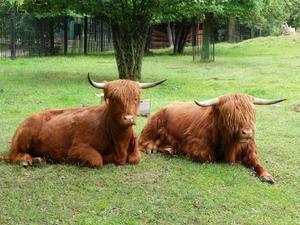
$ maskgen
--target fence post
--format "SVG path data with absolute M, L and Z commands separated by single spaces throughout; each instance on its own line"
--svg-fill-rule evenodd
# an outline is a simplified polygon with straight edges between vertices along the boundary
M 64 18 L 64 23 L 63 21 L 64 25 L 64 55 L 67 55 L 68 49 L 68 18 L 66 15 Z
M 214 63 L 215 59 L 215 33 L 212 33 L 212 46 L 213 44 L 212 49 L 212 60 Z
M 50 55 L 55 55 L 55 44 L 54 29 L 54 22 L 55 18 L 49 17 L 51 18 L 48 18 L 50 24 L 48 25 L 50 25 L 49 29 L 51 30 L 49 30 L 50 36 Z
M 196 21 L 197 20 L 193 19 L 192 26 L 192 50 L 193 56 L 193 60 L 194 62 L 196 58 L 195 53 L 196 53 L 195 50 L 197 43 L 197 34 Z
M 16 14 L 15 10 L 14 10 L 11 15 L 11 59 L 15 59 L 16 57 Z
M 87 52 L 87 35 L 88 23 L 88 19 L 86 15 L 84 18 L 84 53 L 86 56 Z
M 100 25 L 100 33 L 101 31 L 100 36 L 101 40 L 100 41 L 100 51 L 103 52 L 104 50 L 104 39 L 103 41 L 104 37 L 104 33 L 103 29 L 104 31 L 103 27 L 104 23 L 103 25 L 103 21 L 101 18 Z

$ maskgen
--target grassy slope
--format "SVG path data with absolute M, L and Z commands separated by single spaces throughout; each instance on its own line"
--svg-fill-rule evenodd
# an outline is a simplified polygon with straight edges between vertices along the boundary
M 159 51 L 153 56 L 146 57 L 143 64 L 143 80 L 149 81 L 167 78 L 167 83 L 159 88 L 143 91 L 144 98 L 151 98 L 153 104 L 152 111 L 156 112 L 158 108 L 171 102 L 201 100 L 232 92 L 241 92 L 265 98 L 277 98 L 288 97 L 288 101 L 278 105 L 257 107 L 257 141 L 262 161 L 275 178 L 276 184 L 272 186 L 261 182 L 246 168 L 221 164 L 204 164 L 194 163 L 181 158 L 158 155 L 144 155 L 141 163 L 136 166 L 117 167 L 110 165 L 98 170 L 68 165 L 48 165 L 43 168 L 34 168 L 26 170 L 0 162 L 0 224 L 149 224 L 153 223 L 170 224 L 300 224 L 300 197 L 299 193 L 300 177 L 300 151 L 300 113 L 296 113 L 294 109 L 300 108 L 300 37 L 285 37 L 260 38 L 233 45 L 225 44 L 217 45 L 216 62 L 208 64 L 193 63 L 191 55 L 179 56 L 170 56 L 166 50 Z M 89 71 L 96 80 L 107 80 L 116 79 L 117 72 L 112 54 L 99 57 L 62 57 L 9 60 L 0 60 L 0 154 L 6 153 L 15 128 L 28 114 L 50 107 L 55 108 L 78 107 L 99 104 L 94 94 L 98 92 L 86 83 L 86 75 Z M 137 130 L 139 133 L 147 120 L 140 118 Z

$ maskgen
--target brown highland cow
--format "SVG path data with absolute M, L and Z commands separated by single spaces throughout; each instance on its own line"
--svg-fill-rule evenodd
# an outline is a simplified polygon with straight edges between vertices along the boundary
M 266 100 L 240 94 L 231 94 L 214 99 L 202 102 L 174 104 L 161 109 L 149 119 L 140 136 L 139 142 L 140 150 L 166 152 L 172 154 L 184 154 L 188 159 L 201 162 L 224 161 L 230 163 L 241 163 L 248 167 L 253 168 L 262 181 L 273 183 L 273 179 L 270 173 L 264 168 L 259 160 L 255 140 L 255 105 L 265 105 L 274 104 L 285 100 L 286 99 L 274 100 Z
M 104 89 L 105 104 L 98 106 L 73 109 L 53 110 L 49 110 L 34 114 L 26 119 L 17 129 L 13 138 L 7 159 L 12 163 L 20 163 L 24 166 L 30 165 L 34 162 L 40 162 L 44 159 L 54 162 L 67 162 L 94 167 L 101 167 L 103 164 L 112 163 L 119 165 L 127 163 L 136 164 L 140 162 L 140 153 L 137 148 L 137 139 L 132 126 L 136 124 L 136 116 L 140 98 L 140 89 L 153 87 L 162 83 L 163 81 L 152 83 L 140 83 L 128 80 L 119 80 L 102 83 L 96 83 L 88 77 L 90 84 L 96 88 Z

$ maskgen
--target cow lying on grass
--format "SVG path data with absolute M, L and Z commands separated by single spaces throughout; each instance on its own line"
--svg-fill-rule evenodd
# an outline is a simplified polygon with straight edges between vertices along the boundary
M 162 109 L 151 117 L 141 133 L 139 143 L 141 150 L 167 152 L 173 154 L 183 153 L 190 160 L 203 162 L 208 161 L 224 161 L 230 163 L 241 163 L 248 167 L 253 168 L 262 181 L 273 183 L 273 179 L 271 175 L 262 165 L 258 158 L 257 149 L 255 141 L 255 108 L 254 104 L 261 105 L 265 105 L 274 104 L 285 100 L 286 99 L 274 100 L 265 100 L 239 94 L 232 94 L 203 102 L 189 103 L 181 103 L 168 106 Z
M 26 119 L 17 129 L 13 138 L 7 159 L 12 163 L 22 163 L 23 166 L 31 165 L 35 161 L 39 162 L 43 159 L 50 160 L 54 162 L 67 162 L 94 167 L 101 167 L 103 164 L 112 163 L 119 165 L 127 163 L 136 164 L 140 162 L 140 153 L 137 148 L 137 140 L 132 126 L 136 124 L 136 115 L 139 104 L 141 88 L 149 88 L 161 84 L 165 80 L 153 83 L 140 83 L 128 80 L 119 80 L 102 83 L 95 83 L 88 75 L 88 79 L 91 85 L 97 88 L 104 89 L 104 96 L 106 104 L 100 106 L 79 108 L 75 109 L 53 110 L 49 110 L 34 114 Z

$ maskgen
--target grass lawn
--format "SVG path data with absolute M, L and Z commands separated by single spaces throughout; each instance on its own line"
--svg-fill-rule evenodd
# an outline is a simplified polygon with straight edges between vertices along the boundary
M 286 102 L 269 106 L 257 106 L 257 141 L 260 157 L 264 165 L 274 176 L 276 183 L 272 185 L 260 182 L 250 170 L 238 165 L 195 163 L 180 157 L 171 157 L 159 154 L 143 155 L 140 165 L 117 167 L 111 164 L 100 169 L 85 168 L 72 165 L 47 165 L 42 168 L 31 168 L 27 170 L 0 161 L 0 224 L 187 224 L 300 224 L 300 67 L 300 36 L 259 38 L 236 44 L 217 44 L 216 49 L 216 62 L 205 64 L 192 62 L 191 49 L 183 56 L 171 56 L 168 50 L 158 50 L 154 55 L 145 57 L 143 64 L 143 81 L 152 81 L 168 78 L 167 82 L 159 87 L 143 91 L 143 97 L 152 99 L 152 112 L 156 112 L 158 108 L 172 102 L 183 101 L 204 100 L 228 93 L 240 92 L 263 98 L 289 98 Z M 102 56 L 26 58 L 12 61 L 8 59 L 0 59 L 0 154 L 6 154 L 13 134 L 18 124 L 29 114 L 48 108 L 65 108 L 95 105 L 100 102 L 94 94 L 101 92 L 88 85 L 86 75 L 89 71 L 96 81 L 117 79 L 117 70 L 113 55 L 107 54 Z M 146 122 L 146 118 L 139 118 L 136 129 L 138 134 Z

